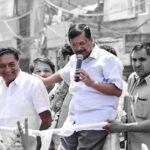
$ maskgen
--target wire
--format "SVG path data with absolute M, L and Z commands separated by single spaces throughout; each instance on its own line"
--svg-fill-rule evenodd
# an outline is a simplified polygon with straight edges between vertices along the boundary
M 42 30 L 36 33 L 35 34 L 34 36 L 30 37 L 23 37 L 16 34 L 12 29 L 8 23 L 8 21 L 10 21 L 17 20 L 26 16 L 32 13 L 33 11 L 41 9 L 43 7 L 44 7 L 45 4 L 48 5 L 52 6 L 57 9 L 61 9 L 63 11 L 74 15 L 75 13 L 72 12 L 57 6 L 49 1 L 47 0 L 45 0 L 42 4 L 37 7 L 34 7 L 33 10 L 31 10 L 28 12 L 18 17 L 6 19 L 0 19 L 0 21 L 4 22 L 7 27 L 14 36 L 19 39 L 23 40 L 27 40 L 33 38 L 41 32 Z M 145 1 L 133 7 L 128 8 L 120 11 L 116 11 L 112 13 L 110 13 L 110 14 L 114 14 L 120 12 L 126 11 L 126 10 L 134 8 L 141 5 L 145 3 L 146 4 L 148 4 L 150 1 L 148 0 L 146 1 Z M 79 16 L 83 16 L 87 17 L 90 16 L 102 16 L 109 15 L 109 12 L 108 14 L 101 13 L 97 13 L 99 14 L 79 14 Z M 64 37 L 57 32 L 52 29 L 51 27 L 47 26 L 49 30 L 50 29 L 51 30 L 60 37 L 62 38 L 66 38 Z M 142 24 L 136 28 L 137 29 L 132 30 L 132 32 L 137 30 L 139 28 L 145 24 L 146 23 Z M 117 31 L 113 31 L 111 32 L 116 32 L 117 34 Z M 105 27 L 103 26 L 102 26 L 103 28 Z M 111 30 L 110 28 L 109 30 Z M 118 33 L 119 35 L 119 32 Z
M 88 14 L 83 14 L 79 13 L 78 16 L 84 16 L 89 17 L 96 16 L 94 17 L 99 16 L 104 16 L 109 15 L 116 14 L 120 12 L 126 11 L 132 9 L 133 9 L 143 4 L 148 4 L 150 1 L 148 0 L 146 1 L 144 1 L 140 3 L 135 5 L 134 7 L 130 7 L 122 10 L 116 11 L 109 13 L 102 13 Z M 77 14 L 72 12 L 72 11 L 67 10 L 54 4 L 48 0 L 45 0 L 45 1 L 47 4 L 52 6 L 58 9 L 62 9 L 63 11 L 69 13 L 73 15 L 77 15 Z
M 150 18 L 149 18 L 140 25 L 136 28 L 131 31 L 133 32 L 137 30 L 141 27 L 146 24 L 150 21 Z
M 27 12 L 22 15 L 10 18 L 2 19 L 0 19 L 0 22 L 9 21 L 19 20 L 20 19 L 31 14 L 33 11 L 41 9 L 44 5 L 46 3 L 43 2 L 42 4 L 37 7 L 35 7 L 31 10 Z
M 53 32 L 61 38 L 65 39 L 65 37 L 60 34 L 53 29 L 49 26 L 47 26 L 47 29 L 51 30 Z
M 22 15 L 18 17 L 18 16 L 16 17 L 4 19 L 0 19 L 0 22 L 3 21 L 1 22 L 6 21 L 10 21 L 17 20 L 26 16 L 30 14 L 31 14 L 32 11 L 38 10 L 42 8 L 45 4 L 47 4 L 54 7 L 54 8 L 61 9 L 63 11 L 73 15 L 77 15 L 71 11 L 65 9 L 61 7 L 57 6 L 49 1 L 50 0 L 45 0 L 40 6 L 36 7 L 35 7 L 31 10 Z M 135 5 L 134 7 L 130 7 L 122 10 L 109 13 L 104 14 L 104 13 L 89 14 L 77 14 L 80 16 L 84 16 L 89 17 L 96 16 L 94 17 L 99 16 L 101 16 L 110 15 L 121 12 L 131 9 L 135 8 L 145 3 L 145 4 L 149 4 L 150 1 L 148 0 L 146 1 L 144 1 L 139 4 Z
M 8 24 L 7 21 L 3 21 L 6 26 L 11 33 L 17 38 L 23 40 L 24 38 L 20 36 L 17 35 Z

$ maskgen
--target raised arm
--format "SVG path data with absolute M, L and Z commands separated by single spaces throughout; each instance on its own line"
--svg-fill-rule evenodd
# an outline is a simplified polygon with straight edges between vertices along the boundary
M 24 129 L 22 128 L 19 121 L 18 120 L 17 125 L 21 138 L 23 149 L 24 150 L 35 150 L 36 148 L 37 143 L 36 138 L 34 135 L 29 135 L 28 126 L 28 121 L 29 120 L 25 119 L 24 128 L 26 129 L 22 130 Z
M 56 73 L 46 78 L 44 78 L 35 74 L 32 74 L 35 76 L 41 79 L 45 85 L 46 86 L 48 86 L 54 83 L 61 81 L 62 79 L 58 72 L 56 72 Z

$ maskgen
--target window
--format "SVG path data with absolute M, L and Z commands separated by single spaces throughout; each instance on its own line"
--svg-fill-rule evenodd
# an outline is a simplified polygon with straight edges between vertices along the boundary
M 146 2 L 149 2 L 145 0 L 136 0 L 136 10 L 137 14 L 147 13 L 146 12 Z

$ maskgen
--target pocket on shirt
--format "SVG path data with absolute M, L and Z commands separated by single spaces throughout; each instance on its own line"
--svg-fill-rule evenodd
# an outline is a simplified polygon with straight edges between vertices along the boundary
M 135 116 L 141 118 L 145 119 L 146 118 L 149 116 L 149 111 L 150 113 L 149 108 L 150 110 L 150 105 L 147 99 L 142 100 L 139 98 L 138 97 L 137 102 L 135 108 Z

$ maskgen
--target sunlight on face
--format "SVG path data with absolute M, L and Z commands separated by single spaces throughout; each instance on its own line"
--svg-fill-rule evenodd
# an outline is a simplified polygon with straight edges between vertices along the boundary
M 37 74 L 45 78 L 52 75 L 53 74 L 52 70 L 49 65 L 43 62 L 37 62 L 34 67 L 33 73 Z
M 132 60 L 132 65 L 135 72 L 142 78 L 146 77 L 149 73 L 150 75 L 150 55 L 147 55 L 145 49 L 143 48 L 142 50 L 138 51 L 134 51 L 131 56 Z
M 92 44 L 93 46 L 92 41 L 92 39 L 88 39 L 84 34 L 83 32 L 82 34 L 81 34 L 78 36 L 72 39 L 70 39 L 70 44 L 75 54 L 81 54 L 85 57 L 84 58 L 88 57 L 92 50 Z
M 0 74 L 4 79 L 8 86 L 12 81 L 14 81 L 17 76 L 20 69 L 19 67 L 19 63 L 15 58 L 13 54 L 5 54 L 1 56 L 0 57 Z

